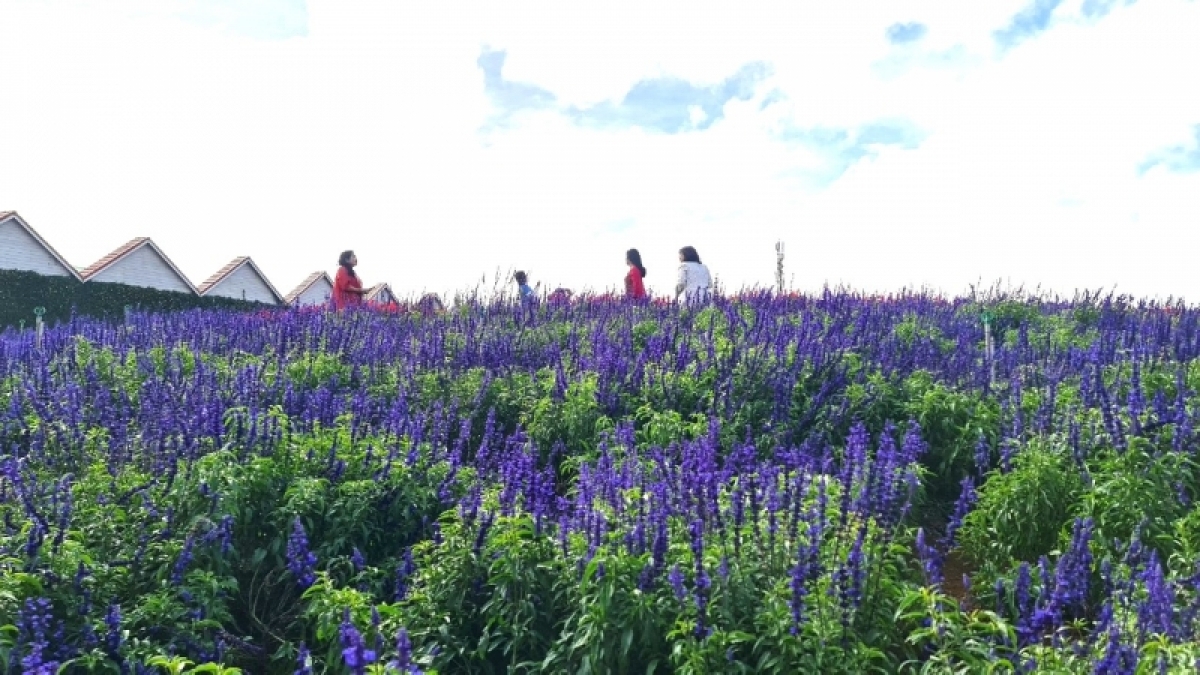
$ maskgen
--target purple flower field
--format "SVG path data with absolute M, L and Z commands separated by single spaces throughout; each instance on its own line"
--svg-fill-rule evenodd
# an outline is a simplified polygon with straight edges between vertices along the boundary
M 1197 462 L 1200 310 L 1115 297 L 946 299 L 920 294 L 877 297 L 830 291 L 816 296 L 742 295 L 695 309 L 588 298 L 534 307 L 473 303 L 433 317 L 379 311 L 135 314 L 125 324 L 79 319 L 47 329 L 39 349 L 30 330 L 0 332 L 0 668 L 5 673 L 978 673 L 1194 673 L 1200 663 L 1200 466 Z

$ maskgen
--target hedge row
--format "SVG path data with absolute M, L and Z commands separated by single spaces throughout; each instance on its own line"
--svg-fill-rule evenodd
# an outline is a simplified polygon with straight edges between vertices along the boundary
M 0 328 L 19 325 L 23 320 L 27 326 L 34 323 L 34 307 L 45 307 L 44 321 L 49 325 L 70 319 L 72 313 L 103 318 L 119 318 L 123 316 L 125 306 L 130 305 L 140 310 L 177 311 L 198 308 L 221 308 L 248 309 L 264 306 L 255 302 L 214 297 L 200 297 L 191 294 L 145 288 L 113 283 L 95 282 L 82 283 L 73 278 L 48 276 L 26 271 L 0 270 Z

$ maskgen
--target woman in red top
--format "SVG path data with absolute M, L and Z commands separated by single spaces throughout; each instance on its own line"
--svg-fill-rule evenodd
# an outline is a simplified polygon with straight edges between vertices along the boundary
M 636 300 L 646 299 L 647 295 L 644 287 L 643 280 L 647 273 L 641 259 L 640 252 L 636 249 L 628 249 L 626 257 L 626 262 L 629 267 L 629 271 L 624 280 L 625 281 L 626 297 Z
M 353 268 L 357 265 L 357 258 L 353 251 L 346 250 L 339 257 L 339 269 L 336 275 L 332 297 L 336 309 L 340 311 L 350 306 L 360 305 L 363 297 L 367 291 L 363 289 L 361 282 Z

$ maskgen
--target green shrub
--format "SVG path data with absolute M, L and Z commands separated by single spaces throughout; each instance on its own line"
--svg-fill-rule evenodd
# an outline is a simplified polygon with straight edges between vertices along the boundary
M 43 320 L 49 325 L 68 320 L 73 312 L 79 315 L 116 319 L 123 318 L 125 306 L 130 305 L 141 311 L 167 312 L 203 308 L 252 309 L 263 305 L 246 301 L 215 297 L 200 297 L 193 294 L 159 290 L 105 282 L 81 282 L 69 277 L 44 276 L 31 272 L 11 270 L 0 270 L 0 328 L 25 324 L 26 328 L 34 323 L 34 308 L 40 306 L 46 310 Z
M 1109 547 L 1114 540 L 1125 542 L 1138 530 L 1143 545 L 1156 549 L 1164 559 L 1170 558 L 1177 544 L 1173 532 L 1177 520 L 1189 511 L 1179 498 L 1179 489 L 1195 494 L 1197 464 L 1189 455 L 1173 452 L 1155 453 L 1144 437 L 1134 437 L 1125 451 L 1107 450 L 1090 463 L 1092 484 L 1081 500 L 1081 514 L 1092 518 L 1095 523 L 1098 541 Z
M 978 395 L 957 391 L 939 382 L 934 382 L 928 373 L 918 372 L 906 379 L 901 388 L 903 416 L 917 421 L 929 448 L 921 463 L 929 469 L 927 485 L 928 497 L 937 502 L 950 503 L 959 495 L 961 479 L 974 473 L 975 448 L 981 435 L 989 440 L 998 437 L 1000 412 L 996 402 Z
M 992 472 L 979 490 L 977 505 L 966 518 L 960 534 L 960 545 L 965 554 L 978 564 L 1006 568 L 1012 560 L 1035 561 L 1055 548 L 1061 532 L 1076 512 L 1084 486 L 1078 470 L 1072 466 L 1064 448 L 1052 439 L 1039 438 L 1033 440 L 1015 457 L 1012 470 L 1008 473 Z

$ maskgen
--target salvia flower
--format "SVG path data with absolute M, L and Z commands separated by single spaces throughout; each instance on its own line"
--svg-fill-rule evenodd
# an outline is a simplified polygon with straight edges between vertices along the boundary
M 684 575 L 677 564 L 672 566 L 668 576 L 668 580 L 674 592 L 675 596 L 678 600 L 683 600 L 687 594 L 684 584 Z
M 306 645 L 303 642 L 300 644 L 297 662 L 298 668 L 294 671 L 294 675 L 313 675 L 313 666 L 311 654 Z
M 22 673 L 31 673 L 37 675 L 56 675 L 59 665 L 48 653 L 50 649 L 49 639 L 52 617 L 51 601 L 47 598 L 27 599 L 24 606 L 18 613 L 17 619 L 19 640 L 24 654 L 21 660 Z
M 931 586 L 940 586 L 943 580 L 942 573 L 941 554 L 932 546 L 927 543 L 924 529 L 920 528 L 917 532 L 915 543 L 916 550 L 925 576 L 926 583 Z
M 296 517 L 293 522 L 293 531 L 289 539 L 287 548 L 288 562 L 288 568 L 302 590 L 306 590 L 315 583 L 315 568 L 318 561 L 315 555 L 309 549 L 306 533 L 300 518 Z
M 193 559 L 194 537 L 188 536 L 185 540 L 183 547 L 179 555 L 173 568 L 171 580 L 173 585 L 178 586 L 182 585 L 184 576 Z
M 397 655 L 395 659 L 389 662 L 388 667 L 392 670 L 409 675 L 423 675 L 423 671 L 413 663 L 412 654 L 412 646 L 408 633 L 404 628 L 400 628 L 397 634 L 396 645 Z
M 121 630 L 121 623 L 122 619 L 119 604 L 110 605 L 105 617 L 105 622 L 107 630 L 104 646 L 110 657 L 116 657 L 120 650 L 122 644 L 123 638 Z
M 365 675 L 368 666 L 376 661 L 377 653 L 366 648 L 365 642 L 361 634 L 350 620 L 349 610 L 344 610 L 342 623 L 339 628 L 339 640 L 343 648 L 341 653 L 346 667 L 355 675 Z

